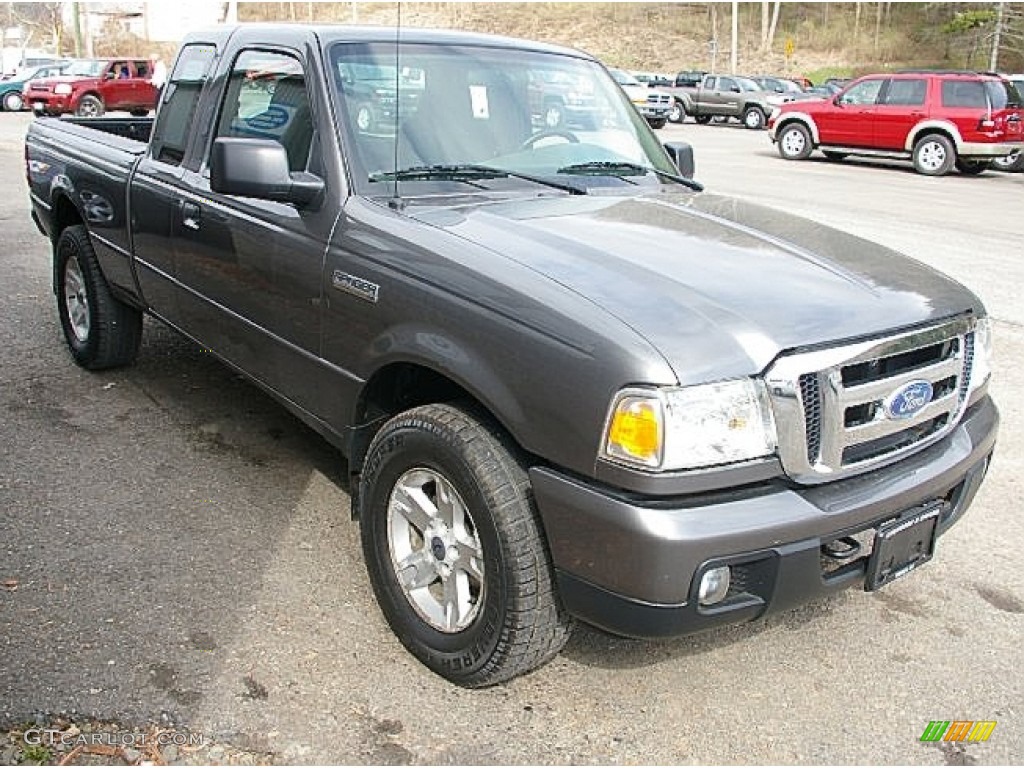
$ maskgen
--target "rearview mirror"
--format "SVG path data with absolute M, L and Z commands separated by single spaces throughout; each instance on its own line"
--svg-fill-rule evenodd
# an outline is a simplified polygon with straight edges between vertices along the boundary
M 692 146 L 684 142 L 666 142 L 664 147 L 678 170 L 679 174 L 686 178 L 693 178 L 695 173 L 695 163 L 694 154 Z
M 236 138 L 218 138 L 214 142 L 210 158 L 211 190 L 221 193 L 293 203 L 301 207 L 310 206 L 322 196 L 325 186 L 323 180 L 313 174 L 305 172 L 290 172 L 287 153 L 284 147 L 276 141 L 264 139 Z

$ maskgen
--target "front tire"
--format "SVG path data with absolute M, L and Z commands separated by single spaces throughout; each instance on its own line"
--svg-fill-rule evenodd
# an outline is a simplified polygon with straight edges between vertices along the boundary
M 666 118 L 652 118 L 648 120 L 648 122 L 651 128 L 656 130 L 664 128 L 666 124 Z
M 16 112 L 22 110 L 23 106 L 23 100 L 21 94 L 15 91 L 11 91 L 3 96 L 3 109 L 6 111 Z
M 58 311 L 66 342 L 75 362 L 90 371 L 129 365 L 135 360 L 141 340 L 142 316 L 140 311 L 114 298 L 99 266 L 85 227 L 80 224 L 66 228 L 60 235 L 55 248 Z
M 682 102 L 678 100 L 674 100 L 667 116 L 668 121 L 674 123 L 681 123 L 685 120 L 686 112 Z
M 777 146 L 780 156 L 788 160 L 803 160 L 808 158 L 814 149 L 811 135 L 807 127 L 798 122 L 791 122 L 783 127 L 778 133 Z
M 91 94 L 87 94 L 81 98 L 75 112 L 76 116 L 81 117 L 99 117 L 103 115 L 105 111 L 104 105 L 100 98 Z
M 919 140 L 914 147 L 912 159 L 915 170 L 922 175 L 933 176 L 942 176 L 948 174 L 954 166 L 956 159 L 956 153 L 952 142 L 945 136 L 938 134 L 929 134 Z
M 529 480 L 515 445 L 504 432 L 468 408 L 445 404 L 421 406 L 396 416 L 381 428 L 371 443 L 360 482 L 360 517 L 363 552 L 374 591 L 387 621 L 403 645 L 430 670 L 466 688 L 488 686 L 531 671 L 554 657 L 566 643 L 573 624 L 557 598 L 550 559 L 533 501 Z
M 766 117 L 763 111 L 759 108 L 755 106 L 751 106 L 744 111 L 742 117 L 742 121 L 745 127 L 752 130 L 760 130 L 764 128 L 766 123 Z

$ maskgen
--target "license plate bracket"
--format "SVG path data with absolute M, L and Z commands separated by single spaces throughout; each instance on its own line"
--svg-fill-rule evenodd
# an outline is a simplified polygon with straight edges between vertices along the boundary
M 874 591 L 905 575 L 932 558 L 934 553 L 940 515 L 943 507 L 941 502 L 936 502 L 902 516 L 880 527 L 876 533 L 872 550 L 867 566 L 865 591 Z

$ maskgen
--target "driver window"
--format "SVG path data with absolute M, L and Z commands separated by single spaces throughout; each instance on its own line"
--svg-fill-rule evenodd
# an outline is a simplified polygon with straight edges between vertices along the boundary
M 738 91 L 739 89 L 736 82 L 731 78 L 724 78 L 719 78 L 717 90 L 726 91 Z
M 841 98 L 841 103 L 853 105 L 871 105 L 875 104 L 882 85 L 884 81 L 880 79 L 874 79 L 872 80 L 862 81 L 845 92 Z
M 307 169 L 313 136 L 313 125 L 309 99 L 302 67 L 298 60 L 287 55 L 249 49 L 240 54 L 232 71 L 217 125 L 216 137 L 245 137 L 275 140 L 287 150 L 290 171 L 298 171 Z

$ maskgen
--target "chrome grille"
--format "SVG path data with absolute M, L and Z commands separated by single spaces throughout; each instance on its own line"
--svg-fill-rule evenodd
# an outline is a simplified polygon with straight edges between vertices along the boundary
M 803 483 L 823 482 L 868 469 L 935 441 L 955 426 L 967 401 L 974 346 L 973 319 L 964 318 L 921 330 L 818 351 L 783 356 L 765 374 L 778 428 L 780 457 L 788 475 Z M 892 401 L 906 388 L 925 381 L 931 392 L 929 401 L 906 416 L 897 413 Z

